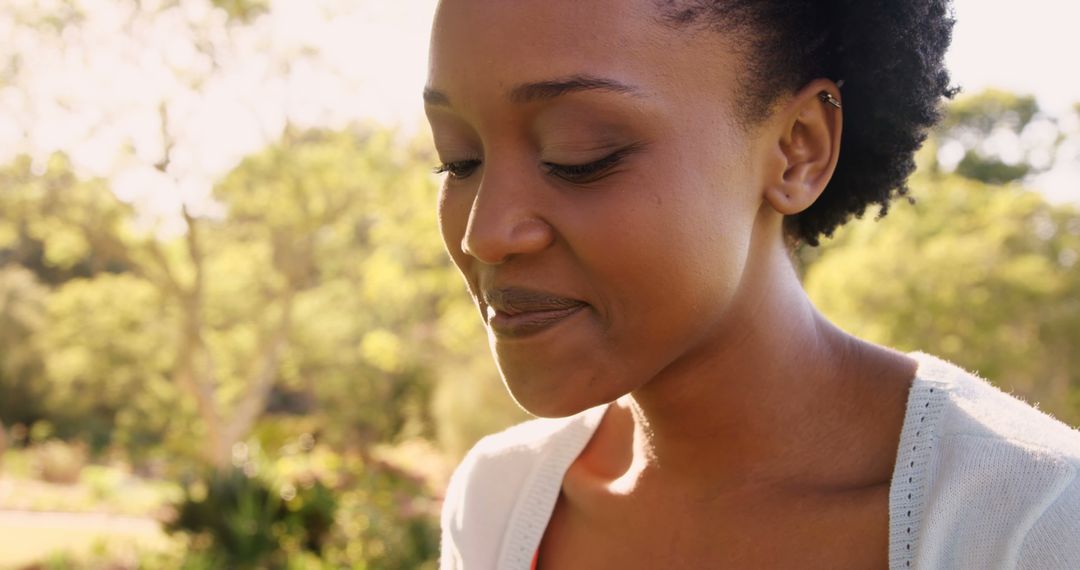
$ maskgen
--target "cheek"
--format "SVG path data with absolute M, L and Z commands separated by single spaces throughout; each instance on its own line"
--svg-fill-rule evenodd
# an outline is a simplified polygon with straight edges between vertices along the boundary
M 737 285 L 748 246 L 756 209 L 740 181 L 725 176 L 699 177 L 687 173 L 691 170 L 673 170 L 641 178 L 637 186 L 621 196 L 579 210 L 575 224 L 585 238 L 576 243 L 592 261 L 585 266 L 596 272 L 591 281 L 606 284 L 613 289 L 613 303 L 650 302 L 647 306 L 613 307 L 613 311 L 631 315 L 651 316 L 650 307 L 690 307 L 704 299 L 713 299 Z
M 471 195 L 459 191 L 449 190 L 444 186 L 439 194 L 438 207 L 438 219 L 440 231 L 447 251 L 458 268 L 464 272 L 467 261 L 467 257 L 462 250 L 461 244 L 467 228 L 469 212 L 471 208 Z
M 653 375 L 719 328 L 731 306 L 743 277 L 756 209 L 738 181 L 720 176 L 698 180 L 684 171 L 670 171 L 638 180 L 639 186 L 615 200 L 580 209 L 575 223 L 580 239 L 571 244 L 581 256 L 588 280 L 596 286 L 595 295 L 606 331 L 603 343 L 608 361 L 603 368 L 620 367 L 625 375 Z
M 686 335 L 720 316 L 741 280 L 748 227 L 737 220 L 702 204 L 694 208 L 658 213 L 655 226 L 642 226 L 638 234 L 624 241 L 627 258 L 634 259 L 633 266 L 623 269 L 624 277 L 616 282 L 624 302 L 637 305 L 624 313 L 638 322 L 629 323 L 634 330 L 648 330 L 660 338 Z

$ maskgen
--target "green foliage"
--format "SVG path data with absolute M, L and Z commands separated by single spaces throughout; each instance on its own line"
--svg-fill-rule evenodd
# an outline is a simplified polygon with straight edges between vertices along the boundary
M 310 485 L 312 481 L 322 481 L 333 490 L 339 502 L 335 523 L 328 534 L 321 558 L 327 568 L 367 568 L 372 569 L 423 568 L 432 565 L 437 555 L 438 537 L 438 503 L 433 497 L 438 493 L 440 483 L 418 469 L 419 465 L 406 466 L 401 462 L 390 459 L 386 445 L 368 449 L 317 443 L 311 434 L 303 433 L 280 448 L 273 462 L 260 459 L 259 447 L 248 447 L 248 468 L 254 463 L 260 472 L 269 476 L 285 491 Z
M 62 428 L 62 435 L 79 434 L 101 448 L 111 441 L 138 455 L 163 442 L 169 429 L 185 419 L 182 414 L 162 414 L 162 410 L 172 407 L 182 398 L 170 382 L 168 372 L 173 363 L 168 347 L 173 341 L 168 325 L 172 317 L 152 284 L 130 274 L 105 274 L 92 279 L 78 279 L 67 282 L 55 290 L 48 303 L 49 327 L 40 337 L 49 354 L 47 370 L 50 383 L 48 402 Z
M 0 173 L 14 190 L 0 199 L 13 239 L 40 244 L 43 273 L 86 265 L 85 278 L 64 276 L 47 303 L 48 326 L 35 338 L 50 355 L 46 373 L 52 388 L 47 399 L 62 435 L 68 433 L 66 417 L 79 418 L 80 427 L 96 448 L 118 442 L 137 456 L 161 444 L 184 457 L 209 449 L 219 463 L 233 443 L 246 435 L 273 393 L 295 394 L 336 419 L 329 437 L 370 442 L 435 431 L 428 406 L 435 379 L 483 351 L 483 335 L 475 325 L 463 328 L 453 321 L 476 320 L 458 278 L 443 251 L 434 216 L 435 184 L 427 170 L 433 158 L 418 145 L 402 145 L 393 133 L 356 131 L 289 133 L 279 143 L 246 160 L 213 189 L 226 212 L 224 219 L 187 218 L 189 234 L 169 241 L 131 231 L 135 213 L 112 196 L 100 181 L 77 179 L 63 156 L 57 156 L 40 172 L 25 158 Z M 449 337 L 447 331 L 466 330 L 469 339 Z
M 1035 98 L 1029 95 L 1021 95 L 995 89 L 988 89 L 978 93 L 961 97 L 951 104 L 940 128 L 948 131 L 960 130 L 974 137 L 987 137 L 998 129 L 1003 128 L 1019 133 L 1036 117 L 1040 110 Z
M 336 132 L 287 130 L 282 139 L 248 158 L 214 186 L 214 216 L 181 212 L 182 234 L 158 234 L 140 225 L 136 209 L 113 196 L 107 180 L 83 178 L 62 153 L 43 160 L 20 157 L 0 170 L 0 404 L 0 422 L 32 425 L 34 457 L 55 439 L 86 442 L 90 462 L 116 456 L 144 477 L 175 476 L 207 464 L 229 467 L 230 453 L 258 427 L 260 439 L 277 441 L 282 456 L 257 477 L 269 494 L 233 504 L 262 532 L 268 523 L 282 567 L 433 568 L 437 544 L 438 485 L 374 454 L 372 449 L 425 438 L 447 442 L 458 455 L 480 436 L 524 417 L 504 392 L 486 352 L 483 331 L 456 272 L 443 251 L 435 217 L 436 190 L 429 141 L 403 141 L 397 133 L 356 128 Z M 230 34 L 255 21 L 271 6 L 267 0 L 212 0 L 145 2 L 122 0 L 125 26 L 137 31 L 168 29 L 175 24 L 208 69 L 160 70 L 177 83 L 158 101 L 162 154 L 147 159 L 142 139 L 125 159 L 174 175 L 181 160 L 176 102 L 227 76 L 235 49 Z M 262 498 L 290 505 L 289 492 L 316 506 L 302 471 L 313 470 L 341 505 L 336 523 L 326 533 L 322 562 L 300 545 L 297 532 L 284 532 Z M 22 2 L 14 19 L 59 52 L 83 49 L 81 3 L 62 0 L 45 5 Z M 130 480 L 103 466 L 89 466 L 71 492 L 91 509 L 133 494 Z M 193 540 L 194 554 L 146 562 L 145 567 L 226 568 L 235 558 Z M 0 63 L 0 86 L 25 84 L 26 57 L 19 46 Z M 298 429 L 327 443 L 299 454 L 290 434 Z M 74 101 L 73 114 L 99 115 L 96 102 Z M 77 567 L 104 567 L 104 559 L 72 560 Z M 270 543 L 253 540 L 235 549 L 251 553 Z M 106 112 L 100 126 L 113 131 Z M 35 117 L 19 122 L 33 128 Z
M 241 444 L 234 455 L 236 468 L 204 477 L 190 484 L 170 530 L 187 537 L 192 550 L 179 565 L 185 568 L 366 568 L 371 569 L 434 568 L 438 545 L 437 504 L 426 481 L 385 461 L 354 452 L 340 453 L 314 441 L 309 434 L 302 434 L 273 457 L 264 456 L 258 446 Z
M 37 282 L 32 273 L 20 267 L 0 267 L 0 425 L 18 423 L 29 424 L 41 418 L 45 414 L 44 403 L 47 389 L 40 381 L 45 367 L 45 352 L 37 336 L 46 326 L 46 307 L 47 290 Z
M 0 173 L 11 189 L 0 197 L 10 251 L 42 252 L 9 258 L 32 267 L 56 285 L 46 303 L 44 329 L 30 336 L 50 357 L 44 371 L 34 375 L 47 377 L 48 394 L 32 397 L 49 411 L 61 437 L 78 432 L 98 449 L 117 443 L 137 458 L 147 458 L 158 449 L 189 459 L 211 449 L 219 459 L 249 430 L 273 395 L 287 395 L 302 407 L 277 400 L 294 413 L 318 408 L 327 438 L 365 444 L 418 435 L 438 436 L 460 454 L 481 435 L 524 417 L 506 396 L 486 354 L 483 332 L 454 268 L 444 254 L 434 215 L 436 185 L 428 170 L 433 159 L 424 143 L 404 144 L 392 132 L 288 132 L 279 143 L 245 160 L 213 190 L 226 215 L 216 219 L 187 218 L 189 235 L 167 240 L 133 231 L 134 211 L 113 197 L 101 180 L 79 180 L 64 157 L 57 155 L 41 170 L 24 157 Z
M 203 536 L 206 540 L 199 553 L 217 562 L 220 568 L 285 568 L 289 550 L 320 552 L 337 507 L 336 500 L 330 491 L 319 481 L 313 481 L 310 486 L 297 488 L 287 495 L 278 491 L 262 480 L 239 469 L 224 472 L 214 472 L 196 485 L 198 492 L 189 491 L 179 507 L 176 520 L 169 525 L 170 532 L 184 532 Z
M 215 195 L 228 209 L 234 239 L 246 243 L 273 243 L 281 260 L 290 259 L 295 281 L 312 284 L 297 294 L 294 321 L 282 367 L 282 383 L 290 389 L 313 392 L 320 409 L 338 420 L 333 438 L 379 441 L 407 431 L 430 432 L 427 404 L 434 379 L 446 376 L 445 370 L 483 350 L 484 338 L 478 327 L 467 328 L 468 342 L 445 343 L 446 319 L 475 318 L 455 271 L 445 257 L 434 214 L 436 187 L 429 173 L 430 153 L 396 140 L 393 133 L 317 132 L 288 133 L 280 143 L 248 159 L 215 188 Z
M 119 272 L 127 269 L 127 260 L 122 259 L 117 242 L 100 239 L 106 235 L 128 235 L 126 223 L 134 214 L 128 206 L 118 201 L 100 180 L 78 180 L 73 174 L 69 160 L 62 154 L 54 154 L 45 164 L 37 165 L 27 156 L 18 156 L 12 164 L 0 169 L 0 226 L 0 265 L 17 264 L 29 269 L 43 284 L 56 285 L 74 278 L 91 276 L 101 272 Z
M 216 7 L 224 11 L 230 20 L 240 23 L 248 23 L 269 10 L 269 0 L 211 0 L 211 3 Z
M 1080 360 L 1073 346 L 1080 337 L 1080 274 L 1076 266 L 1080 252 L 1080 215 L 1073 208 L 1048 205 L 1039 195 L 1014 187 L 997 188 L 956 177 L 920 179 L 913 182 L 917 204 L 896 206 L 881 222 L 859 221 L 844 229 L 833 242 L 827 244 L 805 274 L 806 290 L 825 314 L 854 335 L 904 350 L 924 350 L 957 362 L 1033 400 L 1039 401 L 1064 420 L 1080 424 L 1080 409 L 1074 396 L 1080 391 Z
M 345 481 L 352 484 L 341 488 L 341 511 L 324 559 L 333 567 L 354 567 L 358 565 L 375 570 L 390 570 L 400 568 L 433 569 L 438 553 L 438 530 L 437 505 L 422 482 L 385 464 L 369 463 L 368 467 Z
M 131 207 L 117 200 L 103 180 L 82 180 L 77 178 L 67 157 L 62 154 L 53 154 L 44 165 L 37 166 L 29 157 L 20 156 L 10 165 L 0 170 L 0 186 L 5 190 L 0 195 L 0 249 L 5 257 L 39 272 L 39 277 L 51 283 L 78 276 L 89 276 L 96 272 L 124 270 L 120 239 L 131 239 L 129 224 L 135 217 Z
M 1032 165 L 1024 163 L 1010 164 L 998 159 L 983 157 L 975 150 L 968 150 L 956 167 L 955 171 L 957 175 L 991 184 L 1005 184 L 1020 180 L 1032 173 Z
M 441 448 L 451 457 L 458 461 L 483 436 L 500 431 L 511 425 L 530 419 L 529 415 L 513 402 L 493 365 L 491 356 L 485 352 L 480 352 L 470 361 L 448 368 L 432 396 L 432 411 L 437 428 L 437 438 Z M 474 314 L 460 315 L 457 325 L 463 329 L 480 328 L 479 320 Z M 471 331 L 463 338 L 476 338 Z
M 1047 148 L 1025 141 L 1022 136 L 1030 124 L 1043 117 L 1035 97 L 991 89 L 960 98 L 949 106 L 945 118 L 936 130 L 934 135 L 941 140 L 930 146 L 953 144 L 962 150 L 962 155 L 954 170 L 957 175 L 991 184 L 1005 184 L 1019 181 L 1032 174 L 1044 171 L 1052 164 L 1052 158 L 1046 164 L 1035 164 L 1033 158 L 1037 152 L 1051 157 L 1062 140 L 1060 136 Z M 1005 152 L 1002 147 L 1013 147 L 1013 153 Z
M 209 446 L 230 448 L 251 429 L 242 423 L 226 425 L 251 398 L 258 373 L 270 379 L 263 406 L 273 406 L 276 414 L 265 425 L 302 427 L 344 450 L 340 455 L 320 449 L 303 453 L 285 452 L 263 476 L 207 482 L 208 495 L 236 497 L 211 508 L 192 500 L 182 506 L 181 527 L 218 537 L 181 563 L 185 567 L 255 564 L 264 554 L 278 566 L 304 564 L 302 538 L 313 523 L 281 523 L 291 500 L 316 508 L 333 490 L 340 505 L 339 524 L 327 527 L 323 556 L 331 565 L 376 568 L 422 567 L 432 564 L 437 550 L 436 491 L 424 480 L 370 456 L 374 444 L 423 435 L 454 441 L 459 454 L 481 435 L 521 418 L 494 375 L 476 314 L 442 248 L 434 215 L 436 186 L 429 172 L 431 154 L 383 132 L 288 132 L 281 142 L 244 161 L 213 190 L 225 213 L 218 219 L 186 218 L 190 232 L 173 240 L 132 232 L 133 213 L 98 182 L 77 179 L 61 156 L 40 173 L 24 160 L 6 171 L 19 190 L 0 202 L 18 221 L 12 239 L 40 243 L 42 271 L 69 271 L 39 300 L 42 325 L 31 335 L 49 358 L 37 375 L 49 389 L 40 396 L 60 436 L 72 435 L 75 427 L 98 448 L 120 447 L 139 462 L 170 456 L 173 470 Z M 296 447 L 285 433 L 263 436 L 285 450 Z M 312 481 L 327 481 L 324 496 L 305 495 Z M 280 352 L 268 351 L 266 341 L 281 330 Z M 429 405 L 438 384 L 442 402 L 434 413 Z M 70 271 L 81 264 L 94 266 L 80 276 Z M 220 508 L 243 514 L 212 518 Z M 80 207 L 67 207 L 67 195 Z M 323 475 L 305 477 L 304 469 Z

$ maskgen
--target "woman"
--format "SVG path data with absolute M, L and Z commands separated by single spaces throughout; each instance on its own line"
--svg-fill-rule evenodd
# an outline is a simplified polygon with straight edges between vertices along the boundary
M 815 243 L 852 216 L 903 193 L 916 151 L 950 91 L 942 60 L 952 26 L 944 0 L 820 2 L 724 0 L 443 0 L 436 14 L 425 102 L 446 181 L 438 204 L 443 237 L 481 312 L 502 377 L 518 404 L 540 418 L 483 440 L 470 452 L 453 477 L 444 508 L 442 568 L 584 568 L 1080 568 L 1080 435 L 949 364 L 923 354 L 907 355 L 853 338 L 826 321 L 807 300 L 788 255 L 795 242 Z

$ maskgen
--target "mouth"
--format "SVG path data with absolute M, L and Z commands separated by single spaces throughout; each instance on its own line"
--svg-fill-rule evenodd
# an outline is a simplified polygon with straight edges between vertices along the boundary
M 555 326 L 588 307 L 586 302 L 543 292 L 519 288 L 503 288 L 484 291 L 483 298 L 485 317 L 488 324 L 497 336 L 508 338 L 523 338 L 535 335 Z

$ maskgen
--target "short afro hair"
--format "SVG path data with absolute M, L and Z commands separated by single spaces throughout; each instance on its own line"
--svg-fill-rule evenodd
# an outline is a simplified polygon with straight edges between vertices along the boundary
M 764 119 L 780 95 L 794 92 L 816 78 L 827 78 L 842 84 L 844 123 L 843 140 L 837 168 L 825 191 L 810 208 L 785 220 L 785 230 L 790 238 L 815 246 L 851 218 L 861 216 L 872 203 L 880 205 L 880 216 L 886 215 L 891 199 L 908 194 L 907 179 L 915 168 L 914 155 L 925 140 L 930 127 L 940 120 L 943 99 L 955 95 L 943 59 L 950 42 L 954 22 L 946 0 L 657 0 L 663 21 L 672 27 L 703 26 L 737 35 L 749 48 L 745 54 L 751 77 L 738 87 L 749 125 Z

